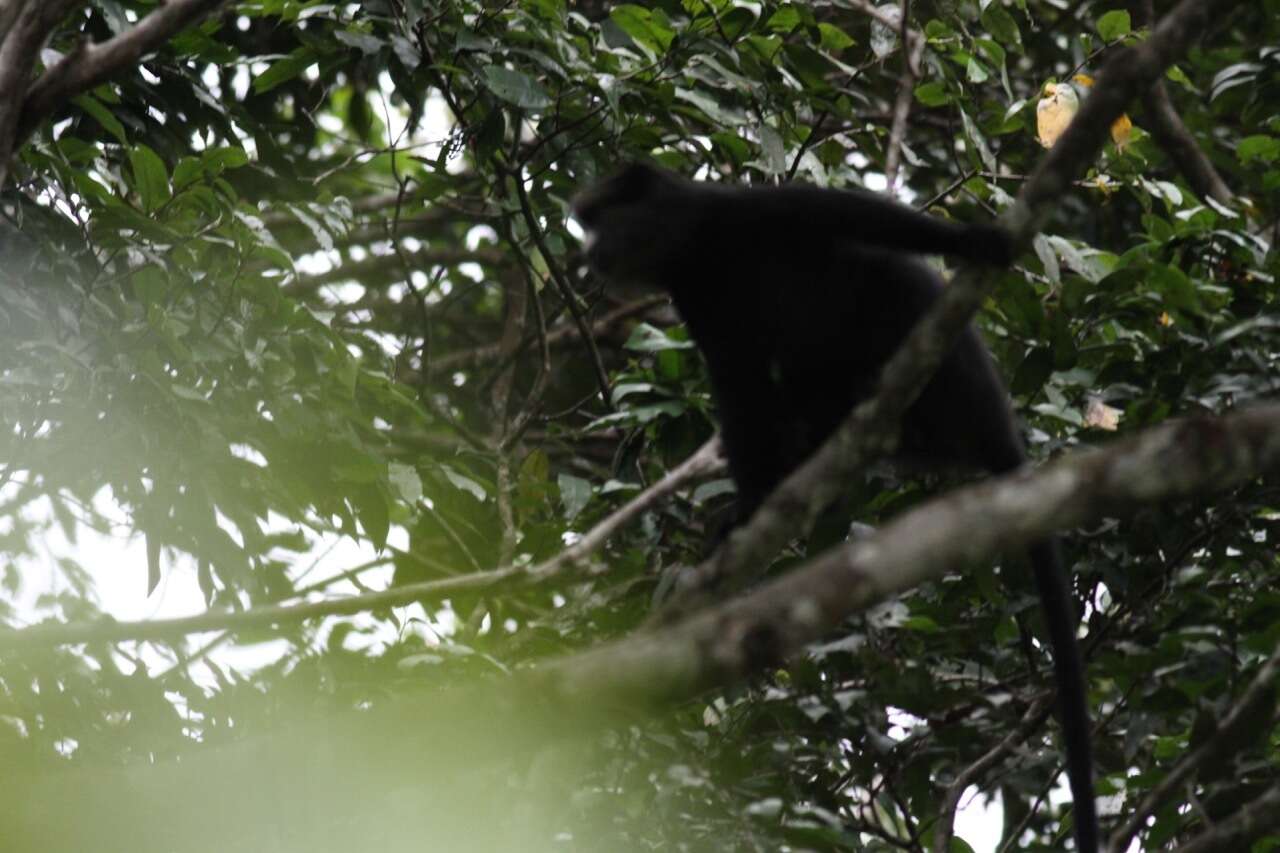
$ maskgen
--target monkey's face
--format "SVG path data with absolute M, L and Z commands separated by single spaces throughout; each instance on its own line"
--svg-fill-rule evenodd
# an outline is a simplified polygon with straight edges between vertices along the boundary
M 681 255 L 689 238 L 689 220 L 682 185 L 679 179 L 647 166 L 636 164 L 585 189 L 572 200 L 573 217 L 583 226 L 587 260 L 592 270 L 613 284 L 650 290 L 671 288 L 672 265 Z

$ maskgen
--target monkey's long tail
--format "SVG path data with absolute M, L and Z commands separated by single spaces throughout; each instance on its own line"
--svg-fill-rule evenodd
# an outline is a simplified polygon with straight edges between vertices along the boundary
M 1084 669 L 1076 635 L 1077 620 L 1073 597 L 1057 540 L 1052 538 L 1031 546 L 1029 555 L 1040 596 L 1053 653 L 1068 778 L 1073 800 L 1076 843 L 1080 853 L 1097 853 L 1100 842 L 1093 777 L 1090 720 Z

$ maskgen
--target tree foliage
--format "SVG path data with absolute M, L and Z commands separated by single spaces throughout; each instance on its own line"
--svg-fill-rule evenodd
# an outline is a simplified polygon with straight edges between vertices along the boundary
M 17 0 L 0 12 L 0 152 L 12 150 L 0 204 L 0 507 L 0 620 L 13 629 L 68 623 L 102 631 L 92 642 L 50 643 L 34 630 L 0 634 L 0 765 L 81 798 L 159 763 L 170 771 L 317 717 L 430 706 L 438 696 L 630 635 L 644 624 L 683 567 L 700 561 L 732 494 L 723 472 L 682 480 L 593 553 L 564 551 L 708 441 L 716 425 L 703 364 L 665 301 L 606 288 L 586 271 L 567 203 L 577 189 L 634 158 L 709 180 L 882 188 L 935 215 L 980 222 L 1002 215 L 1046 154 L 1036 137 L 1036 106 L 1046 82 L 1065 82 L 1142 39 L 1175 4 L 1140 0 L 920 0 L 891 5 L 683 0 L 648 4 L 378 0 L 369 3 Z M 1008 849 L 1063 849 L 1071 817 L 1052 789 L 1062 766 L 1036 598 L 1018 560 L 963 566 L 845 623 L 840 633 L 752 682 L 698 697 L 654 718 L 591 729 L 566 767 L 536 757 L 512 769 L 464 751 L 407 773 L 390 747 L 336 773 L 357 789 L 346 814 L 316 810 L 310 844 L 432 846 L 387 827 L 426 797 L 494 816 L 520 849 L 929 849 L 957 778 L 1001 805 Z M 1012 268 L 1000 274 L 976 322 L 1003 369 L 1037 460 L 1080 451 L 1185 415 L 1223 415 L 1275 392 L 1280 148 L 1280 1 L 1222 4 L 1154 93 L 1129 106 L 1134 133 L 1062 188 L 1053 216 Z M 1064 537 L 1081 599 L 1106 829 L 1119 828 L 1150 791 L 1160 795 L 1140 842 L 1150 850 L 1190 840 L 1280 786 L 1271 656 L 1280 638 L 1275 481 L 1259 475 L 1227 493 L 1124 508 Z M 875 527 L 962 481 L 871 466 L 808 533 L 759 570 L 777 576 L 849 538 L 851 521 Z M 129 578 L 138 596 L 195 583 L 219 633 L 113 631 L 94 591 Z M 68 818 L 19 798 L 0 809 L 0 837 L 81 840 L 102 814 Z M 229 812 L 224 837 L 303 849 L 294 811 Z M 94 46 L 124 44 L 163 12 L 177 23 L 126 65 Z M 146 544 L 133 567 L 77 545 L 95 529 Z M 177 836 L 111 829 L 137 849 L 203 849 L 194 819 Z M 1208 744 L 1184 781 L 1161 790 L 1183 757 Z M 963 774 L 1014 731 L 1019 735 L 983 773 Z M 1233 849 L 1273 849 L 1262 827 Z M 309 787 L 287 776 L 278 783 L 306 805 Z M 389 812 L 369 811 L 370 791 L 389 792 Z M 314 560 L 337 543 L 350 563 Z M 410 735 L 382 725 L 376 734 L 392 745 Z M 270 638 L 272 653 L 233 654 Z

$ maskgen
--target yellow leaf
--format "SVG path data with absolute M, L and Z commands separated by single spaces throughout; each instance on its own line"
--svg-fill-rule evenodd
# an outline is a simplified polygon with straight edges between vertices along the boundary
M 1069 125 L 1079 107 L 1079 99 L 1073 87 L 1067 83 L 1060 84 L 1048 83 L 1043 90 L 1045 96 L 1037 103 L 1037 134 L 1039 142 L 1046 148 L 1051 148 Z
M 1111 127 L 1111 136 L 1115 145 L 1118 150 L 1123 151 L 1125 147 L 1129 142 L 1131 138 L 1133 126 L 1131 121 L 1127 114 L 1121 114 L 1121 116 L 1114 121 Z
M 1131 139 L 1133 125 L 1131 119 L 1124 113 L 1113 122 L 1110 130 L 1113 141 L 1119 151 L 1123 151 Z M 1083 73 L 1078 73 L 1071 77 L 1073 81 L 1086 89 L 1091 89 L 1095 81 L 1091 76 Z

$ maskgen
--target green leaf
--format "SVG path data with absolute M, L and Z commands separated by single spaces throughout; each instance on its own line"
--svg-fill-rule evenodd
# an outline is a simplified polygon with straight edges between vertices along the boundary
M 952 100 L 943 81 L 930 81 L 917 87 L 914 92 L 915 98 L 922 104 L 929 107 L 937 107 L 945 105 Z
M 1054 356 L 1051 350 L 1044 348 L 1036 348 L 1029 352 L 1018 367 L 1010 386 L 1011 393 L 1020 397 L 1029 397 L 1038 393 L 1052 374 L 1054 369 Z
M 104 105 L 92 96 L 84 94 L 71 99 L 74 103 L 95 119 L 98 123 L 121 143 L 127 145 L 128 141 L 124 127 Z
M 188 156 L 180 158 L 173 171 L 172 182 L 175 189 L 182 189 L 202 177 L 204 173 L 203 165 L 200 159 L 193 157 Z
M 1131 25 L 1130 12 L 1123 10 L 1113 10 L 1104 14 L 1098 19 L 1096 27 L 1099 34 L 1104 41 L 1111 42 L 1131 33 Z
M 652 10 L 633 4 L 623 4 L 610 9 L 610 19 L 637 43 L 658 54 L 665 53 L 675 39 L 675 33 L 666 23 L 664 17 L 658 17 Z
M 981 22 L 988 32 L 999 42 L 1006 46 L 1013 45 L 1021 45 L 1020 31 L 1015 20 L 1001 5 L 993 3 L 981 14 Z
M 264 94 L 279 85 L 298 76 L 318 59 L 315 53 L 310 47 L 300 47 L 289 55 L 275 62 L 262 73 L 254 78 L 253 87 L 255 94 Z
M 400 496 L 406 503 L 413 504 L 423 497 L 423 488 L 420 476 L 414 466 L 393 462 L 388 465 L 389 480 Z
M 578 477 L 563 473 L 558 475 L 557 480 L 565 519 L 570 522 L 582 511 L 589 502 L 592 496 L 592 487 L 590 482 Z
M 674 339 L 665 332 L 647 323 L 639 323 L 635 328 L 624 346 L 628 349 L 643 352 L 656 352 L 673 349 L 691 349 L 695 346 L 692 341 Z
M 448 480 L 454 487 L 469 494 L 478 501 L 484 502 L 487 496 L 484 488 L 474 480 L 461 474 L 449 466 L 443 464 L 439 466 Z
M 775 32 L 790 33 L 801 24 L 801 18 L 797 9 L 793 6 L 788 5 L 780 7 L 765 23 L 766 28 Z
M 223 147 L 209 149 L 202 153 L 201 160 L 211 175 L 215 175 L 225 170 L 238 168 L 246 165 L 249 161 L 248 155 L 243 148 L 235 146 L 225 146 Z
M 484 68 L 484 81 L 487 88 L 495 95 L 503 100 L 522 108 L 535 110 L 543 108 L 551 104 L 551 98 L 543 86 L 532 77 L 522 72 L 495 65 L 489 65 Z
M 334 32 L 334 37 L 340 42 L 360 50 L 366 55 L 376 54 L 385 46 L 385 42 L 378 38 L 367 33 L 350 30 L 339 30 Z
M 960 110 L 962 125 L 972 153 L 975 157 L 976 162 L 980 163 L 988 171 L 996 171 L 998 164 L 985 138 L 966 110 Z
M 1170 66 L 1165 73 L 1167 79 L 1188 88 L 1193 88 L 1193 84 L 1180 67 L 1175 64 Z
M 1280 139 L 1265 135 L 1255 135 L 1246 137 L 1239 142 L 1236 149 L 1237 157 L 1243 165 L 1255 160 L 1270 163 L 1280 157 Z
M 138 192 L 144 211 L 153 212 L 171 197 L 167 170 L 161 158 L 148 146 L 140 144 L 132 148 L 129 154 L 134 180 L 134 188 Z
M 837 53 L 855 44 L 855 40 L 846 34 L 843 30 L 829 23 L 819 23 L 818 28 L 820 35 L 822 48 L 833 53 Z
M 1172 308 L 1190 313 L 1200 311 L 1200 301 L 1193 282 L 1183 271 L 1173 266 L 1161 264 L 1153 264 L 1149 272 L 1148 283 L 1161 297 L 1164 303 Z
M 901 627 L 906 630 L 911 630 L 926 633 L 939 633 L 942 629 L 936 621 L 927 616 L 920 615 L 909 617 L 903 621 Z

